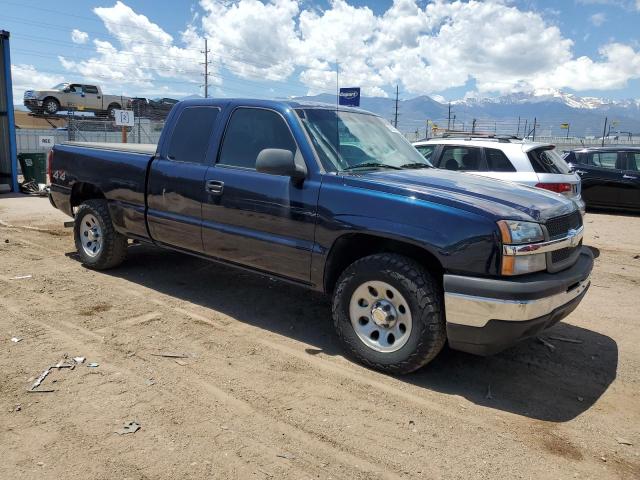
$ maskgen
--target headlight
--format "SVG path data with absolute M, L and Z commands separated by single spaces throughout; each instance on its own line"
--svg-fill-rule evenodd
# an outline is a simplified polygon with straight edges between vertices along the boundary
M 544 234 L 539 224 L 531 222 L 527 222 L 508 220 L 502 220 L 497 222 L 501 233 L 503 244 L 524 244 L 544 241 Z
M 497 223 L 501 233 L 501 237 L 503 245 L 518 245 L 541 242 L 545 240 L 542 229 L 539 224 L 531 222 L 526 222 L 507 220 L 502 220 Z M 504 275 L 518 275 L 545 270 L 547 267 L 545 253 L 523 255 L 507 255 L 503 252 L 501 273 Z

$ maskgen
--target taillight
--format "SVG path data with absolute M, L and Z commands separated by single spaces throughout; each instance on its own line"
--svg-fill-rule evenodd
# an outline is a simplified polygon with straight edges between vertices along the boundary
M 572 190 L 572 185 L 569 183 L 539 183 L 534 186 L 561 194 L 573 191 Z
M 47 160 L 47 170 L 48 180 L 51 184 L 52 174 L 53 152 L 53 149 L 52 149 L 48 151 Z

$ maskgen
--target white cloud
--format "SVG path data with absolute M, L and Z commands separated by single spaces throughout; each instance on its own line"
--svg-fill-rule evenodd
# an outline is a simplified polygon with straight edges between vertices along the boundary
M 365 95 L 385 96 L 397 84 L 408 94 L 433 94 L 474 81 L 477 94 L 506 93 L 542 88 L 607 89 L 624 87 L 630 79 L 640 78 L 640 68 L 636 61 L 640 53 L 628 45 L 611 43 L 602 47 L 598 57 L 576 57 L 573 51 L 574 43 L 540 13 L 525 10 L 508 0 L 429 1 L 397 0 L 384 12 L 377 15 L 369 7 L 351 5 L 348 0 L 330 0 L 328 7 L 309 6 L 306 0 L 200 0 L 201 12 L 191 10 L 191 22 L 176 40 L 159 26 L 118 0 L 114 6 L 94 9 L 112 38 L 92 39 L 96 52 L 89 60 L 80 61 L 62 56 L 59 61 L 70 71 L 122 90 L 129 88 L 150 89 L 163 82 L 191 82 L 192 86 L 178 87 L 188 91 L 201 83 L 203 37 L 208 38 L 212 62 L 212 83 L 220 87 L 222 72 L 240 79 L 236 85 L 231 77 L 223 90 L 239 91 L 247 85 L 258 85 L 264 80 L 283 82 L 283 88 L 296 92 L 300 81 L 310 93 L 336 92 L 336 60 L 340 66 L 340 83 L 344 86 L 361 86 Z M 590 17 L 595 26 L 606 20 L 603 13 Z M 607 0 L 582 0 L 600 3 Z
M 105 27 L 115 42 L 94 38 L 93 43 L 97 54 L 86 60 L 79 61 L 62 56 L 58 56 L 63 68 L 111 88 L 112 93 L 125 94 L 127 89 L 134 87 L 153 88 L 155 79 L 174 79 L 199 84 L 202 80 L 200 75 L 202 56 L 199 51 L 202 43 L 192 26 L 188 26 L 182 34 L 183 47 L 177 46 L 173 37 L 143 15 L 137 13 L 119 0 L 113 7 L 95 7 L 94 12 L 104 23 Z
M 77 29 L 73 29 L 71 33 L 71 38 L 73 42 L 79 44 L 83 44 L 87 43 L 89 37 L 88 33 L 82 31 Z
M 592 24 L 597 27 L 601 26 L 606 20 L 606 16 L 603 12 L 599 12 L 592 15 L 591 15 L 589 19 Z
M 63 75 L 56 75 L 39 72 L 35 66 L 27 64 L 13 64 L 11 70 L 14 106 L 19 106 L 23 104 L 23 95 L 25 90 L 32 89 L 48 89 L 55 85 L 64 81 Z

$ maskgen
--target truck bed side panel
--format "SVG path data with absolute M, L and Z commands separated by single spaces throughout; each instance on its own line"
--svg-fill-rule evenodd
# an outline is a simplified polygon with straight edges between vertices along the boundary
M 147 154 L 142 154 L 85 147 L 74 145 L 57 145 L 54 149 L 51 185 L 52 199 L 56 206 L 67 214 L 72 215 L 72 208 L 77 205 L 76 195 L 83 184 L 88 184 L 100 191 L 108 201 L 111 216 L 116 230 L 130 237 L 148 239 L 145 217 L 145 188 L 147 168 L 152 156 Z

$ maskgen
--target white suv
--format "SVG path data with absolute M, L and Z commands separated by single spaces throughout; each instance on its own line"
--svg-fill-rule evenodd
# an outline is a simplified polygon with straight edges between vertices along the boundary
M 581 179 L 571 169 L 556 150 L 554 145 L 526 141 L 513 137 L 444 137 L 412 143 L 416 148 L 434 167 L 470 173 L 503 180 L 511 181 L 534 187 L 543 188 L 566 196 L 574 200 L 584 215 L 585 204 L 581 197 Z

